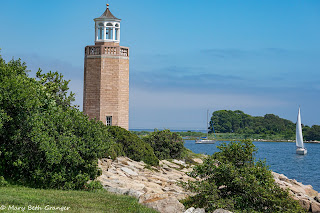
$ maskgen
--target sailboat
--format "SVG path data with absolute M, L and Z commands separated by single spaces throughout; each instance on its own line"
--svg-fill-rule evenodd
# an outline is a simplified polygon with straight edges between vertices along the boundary
M 205 138 L 201 138 L 197 140 L 196 139 L 196 144 L 213 144 L 217 141 L 213 140 L 208 139 L 208 131 L 209 133 L 208 126 L 209 121 L 208 123 L 209 110 L 207 110 L 207 127 L 206 125 L 207 131 L 207 137 Z
M 296 154 L 303 155 L 307 154 L 307 149 L 305 148 L 304 147 L 302 132 L 301 121 L 300 111 L 300 107 L 299 107 L 297 119 L 296 128 Z

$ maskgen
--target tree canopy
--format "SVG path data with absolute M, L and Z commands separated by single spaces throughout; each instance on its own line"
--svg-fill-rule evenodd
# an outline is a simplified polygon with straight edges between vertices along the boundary
M 309 141 L 314 140 L 320 141 L 320 125 L 313 125 L 312 127 L 306 126 L 303 128 L 303 133 L 304 139 Z
M 267 114 L 264 116 L 252 116 L 245 113 L 239 110 L 231 111 L 233 110 L 220 110 L 215 112 L 214 111 L 210 120 L 209 132 L 212 133 L 214 129 L 216 133 L 228 133 L 251 134 L 256 134 L 275 135 L 280 134 L 284 136 L 285 139 L 294 138 L 295 134 L 295 123 L 289 120 L 281 118 L 279 116 L 272 114 Z M 303 133 L 304 139 L 309 141 L 314 140 L 320 140 L 320 125 L 314 125 L 311 127 L 303 125 Z
M 279 117 L 279 116 L 272 114 L 267 114 L 263 117 L 259 116 L 252 116 L 245 113 L 239 110 L 231 111 L 233 110 L 221 110 L 213 112 L 212 116 L 210 120 L 210 125 L 209 130 L 211 133 L 214 129 L 218 133 L 228 133 L 251 134 L 267 134 L 271 135 L 276 134 L 282 134 L 288 137 L 294 136 L 295 132 L 295 124 L 291 121 Z
M 19 60 L 11 60 L 7 64 L 0 55 L 0 176 L 4 176 L 8 180 L 37 187 L 48 188 L 81 189 L 88 186 L 87 182 L 96 178 L 101 173 L 97 164 L 97 159 L 103 157 L 113 142 L 109 135 L 106 126 L 99 121 L 91 120 L 71 104 L 74 98 L 72 93 L 68 94 L 68 85 L 69 81 L 64 80 L 62 75 L 56 72 L 50 72 L 43 75 L 40 69 L 37 74 L 38 79 L 29 77 L 26 65 Z

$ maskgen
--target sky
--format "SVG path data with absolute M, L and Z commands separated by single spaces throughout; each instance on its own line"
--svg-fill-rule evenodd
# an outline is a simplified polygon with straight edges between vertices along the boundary
M 217 110 L 240 110 L 254 116 L 262 116 L 272 113 L 295 123 L 299 105 L 301 106 L 302 123 L 306 125 L 320 125 L 320 1 L 316 0 L 270 0 L 266 1 L 248 0 L 200 0 L 196 1 L 184 0 L 164 0 L 160 1 L 150 0 L 108 0 L 111 12 L 121 20 L 121 38 L 120 45 L 130 47 L 130 96 L 129 129 L 160 129 L 201 130 L 206 129 L 207 109 L 211 113 Z M 9 0 L 2 0 L 0 11 L 0 45 L 2 57 L 7 61 L 20 58 L 26 62 L 32 77 L 40 67 L 44 71 L 58 71 L 64 75 L 65 79 L 70 79 L 70 89 L 76 93 L 76 103 L 82 111 L 84 50 L 85 46 L 94 44 L 94 19 L 100 16 L 106 9 L 107 0 Z

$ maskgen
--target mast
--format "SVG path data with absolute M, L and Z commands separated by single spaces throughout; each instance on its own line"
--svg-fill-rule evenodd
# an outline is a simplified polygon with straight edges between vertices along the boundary
M 209 133 L 208 126 L 209 122 L 208 124 L 209 113 L 209 109 L 207 109 L 207 139 L 209 139 Z

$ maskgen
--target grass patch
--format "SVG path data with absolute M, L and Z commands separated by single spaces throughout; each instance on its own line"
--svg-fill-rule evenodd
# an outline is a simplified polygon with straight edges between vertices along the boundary
M 130 213 L 134 212 L 149 213 L 155 213 L 156 211 L 148 208 L 138 203 L 137 199 L 129 196 L 120 195 L 116 195 L 103 190 L 98 190 L 90 192 L 86 191 L 78 191 L 50 190 L 36 189 L 19 186 L 8 186 L 4 187 L 0 187 L 0 212 L 13 212 L 13 210 L 8 210 L 8 206 L 25 207 L 25 211 L 28 211 L 28 206 L 39 207 L 43 209 L 36 212 L 62 212 L 61 210 L 49 211 L 44 209 L 46 206 L 55 207 L 69 207 L 69 210 L 65 210 L 65 212 L 97 212 L 120 213 Z M 2 210 L 3 205 L 7 209 Z

